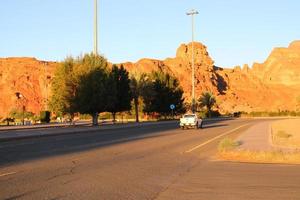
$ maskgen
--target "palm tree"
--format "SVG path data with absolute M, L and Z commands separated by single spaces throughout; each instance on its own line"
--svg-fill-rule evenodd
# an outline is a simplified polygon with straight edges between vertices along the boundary
M 210 92 L 206 91 L 207 92 L 203 92 L 200 97 L 199 100 L 198 100 L 201 107 L 206 107 L 208 112 L 208 116 L 211 117 L 211 112 L 212 108 L 216 103 L 216 99 L 214 95 Z
M 136 118 L 136 122 L 139 122 L 139 99 L 142 95 L 145 83 L 147 78 L 146 74 L 136 74 L 132 76 L 130 82 L 130 86 L 132 98 L 134 102 L 135 112 Z

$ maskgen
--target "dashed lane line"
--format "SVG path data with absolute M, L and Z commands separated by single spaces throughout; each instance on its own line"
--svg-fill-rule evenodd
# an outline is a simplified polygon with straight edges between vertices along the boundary
M 2 177 L 15 174 L 18 172 L 7 172 L 9 173 L 0 174 L 0 177 Z
M 208 144 L 214 141 L 219 138 L 229 134 L 239 129 L 248 125 L 250 123 L 246 123 L 248 124 L 245 124 L 230 130 L 215 137 L 206 141 L 205 142 L 198 145 L 186 151 L 185 152 L 185 153 L 189 153 Z

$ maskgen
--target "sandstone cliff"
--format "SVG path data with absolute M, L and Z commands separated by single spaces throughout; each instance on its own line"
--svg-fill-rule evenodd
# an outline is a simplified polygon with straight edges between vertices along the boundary
M 55 69 L 58 63 L 52 62 L 39 61 L 34 58 L 1 58 L 0 61 L 0 117 L 7 116 L 9 112 L 13 109 L 19 109 L 24 105 L 26 111 L 37 113 L 45 107 L 46 99 L 47 95 L 50 95 L 50 90 L 51 79 Z M 16 95 L 17 91 L 22 94 L 22 98 L 18 99 Z
M 298 110 L 300 93 L 300 41 L 295 41 L 290 44 L 288 48 L 274 48 L 274 49 L 264 63 L 255 63 L 250 69 L 246 66 L 242 69 L 226 70 L 225 75 L 228 76 L 227 82 L 229 86 L 228 92 L 233 92 L 238 101 L 234 100 L 232 95 L 227 95 L 223 97 L 225 101 L 238 110 L 260 111 L 265 110 L 269 111 L 290 110 Z
M 209 55 L 206 47 L 200 43 L 194 42 L 196 87 L 196 97 L 198 98 L 203 91 L 212 91 L 217 97 L 219 108 L 222 112 L 244 111 L 248 112 L 253 111 L 264 111 L 295 110 L 299 109 L 300 91 L 300 41 L 295 41 L 290 44 L 288 48 L 275 48 L 271 53 L 264 63 L 256 63 L 251 67 L 244 65 L 242 68 L 238 66 L 232 69 L 227 69 L 214 66 L 214 62 Z M 0 117 L 6 116 L 12 109 L 20 106 L 20 99 L 19 101 L 14 93 L 19 92 L 23 94 L 25 98 L 23 103 L 27 110 L 36 113 L 45 108 L 47 96 L 50 96 L 50 90 L 51 80 L 55 69 L 59 63 L 51 62 L 39 61 L 33 58 L 1 58 L 0 63 Z M 144 72 L 150 72 L 154 70 L 160 70 L 171 73 L 178 78 L 183 89 L 186 101 L 190 101 L 191 91 L 191 43 L 189 44 L 182 44 L 177 50 L 175 57 L 163 60 L 147 59 L 142 59 L 135 63 L 128 62 L 122 64 L 129 72 L 134 74 Z

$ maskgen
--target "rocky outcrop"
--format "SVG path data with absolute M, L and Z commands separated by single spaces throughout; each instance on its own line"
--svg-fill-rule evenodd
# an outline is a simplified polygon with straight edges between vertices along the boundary
M 50 86 L 52 77 L 55 69 L 58 63 L 53 62 L 39 61 L 34 58 L 0 58 L 0 117 L 7 116 L 10 111 L 14 109 L 21 109 L 24 105 L 25 111 L 29 111 L 37 113 L 45 107 L 47 96 L 50 96 Z M 21 98 L 17 99 L 16 93 L 22 94 Z
M 252 111 L 268 111 L 291 110 L 298 110 L 299 105 L 300 89 L 300 41 L 295 41 L 290 44 L 288 48 L 274 48 L 274 49 L 264 63 L 254 63 L 252 67 L 244 66 L 242 70 L 238 69 L 231 70 L 225 70 L 227 74 L 222 74 L 222 76 L 228 76 L 228 89 L 227 94 L 223 98 L 224 104 L 230 104 L 231 108 L 235 110 Z M 222 106 L 226 111 L 231 109 L 227 106 Z M 229 95 L 229 93 L 233 94 L 235 95 Z M 233 100 L 235 96 L 236 100 Z
M 176 57 L 172 58 L 168 58 L 162 61 L 158 60 L 148 59 L 142 59 L 135 63 L 123 63 L 124 67 L 131 73 L 149 73 L 153 71 L 160 70 L 171 74 L 177 77 L 185 93 L 184 94 L 186 100 L 189 101 L 191 96 L 191 82 L 192 78 L 191 57 L 192 53 L 191 51 L 192 43 L 188 44 L 183 44 L 178 48 L 176 53 Z M 226 83 L 222 79 L 216 72 L 213 62 L 208 53 L 206 47 L 200 43 L 194 43 L 195 67 L 195 77 L 196 89 L 195 93 L 197 97 L 204 91 L 209 90 L 217 93 L 221 92 L 226 89 Z
M 252 67 L 245 65 L 242 67 L 237 66 L 232 69 L 228 69 L 214 66 L 214 63 L 207 50 L 206 46 L 200 43 L 194 42 L 196 89 L 195 93 L 198 98 L 203 91 L 212 91 L 217 97 L 219 108 L 222 112 L 247 111 L 245 112 L 257 111 L 297 110 L 300 105 L 300 41 L 294 41 L 286 48 L 275 48 L 271 53 L 264 63 L 254 63 Z M 55 68 L 58 66 L 58 63 L 52 62 L 39 61 L 33 58 L 1 58 L 0 63 L 0 117 L 6 116 L 10 110 L 21 105 L 25 105 L 26 110 L 36 113 L 45 108 L 47 96 L 50 96 L 50 87 Z M 127 70 L 132 74 L 147 73 L 158 70 L 162 70 L 171 74 L 178 78 L 183 89 L 186 101 L 189 102 L 191 94 L 191 66 L 192 44 L 182 44 L 177 50 L 175 57 L 163 60 L 147 59 L 142 59 L 135 63 L 128 62 L 122 63 Z M 20 92 L 25 97 L 22 103 L 16 96 L 16 92 Z

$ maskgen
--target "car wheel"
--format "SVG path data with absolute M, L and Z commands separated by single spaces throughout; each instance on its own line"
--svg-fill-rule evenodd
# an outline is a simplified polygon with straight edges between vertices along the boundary
M 179 127 L 183 130 L 184 130 L 184 126 Z

